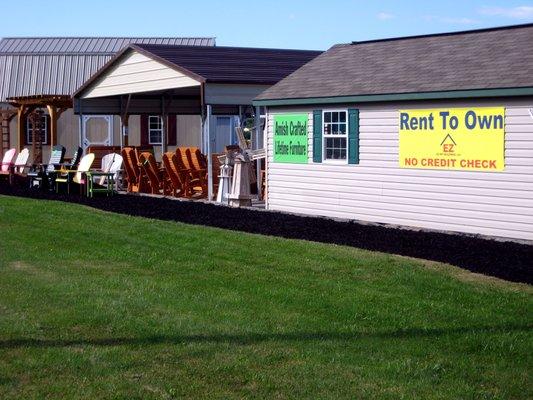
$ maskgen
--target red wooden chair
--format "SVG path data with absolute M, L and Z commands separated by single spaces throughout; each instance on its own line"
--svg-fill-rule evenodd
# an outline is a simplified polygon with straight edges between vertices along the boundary
M 139 156 L 139 163 L 146 176 L 147 176 L 150 188 L 150 192 L 153 194 L 168 194 L 169 192 L 163 171 L 163 169 L 159 168 L 153 154 L 149 152 L 142 152 Z
M 169 183 L 171 187 L 171 193 L 176 197 L 185 197 L 189 198 L 194 197 L 203 197 L 203 189 L 198 179 L 191 179 L 190 171 L 182 164 L 175 153 L 168 152 L 163 155 L 163 163 L 165 168 L 165 172 L 169 180 Z
M 140 166 L 136 150 L 132 147 L 124 147 L 121 152 L 122 157 L 123 159 L 124 169 L 126 173 L 127 191 L 135 193 L 140 192 L 149 192 L 150 188 L 148 182 L 148 178 Z
M 190 154 L 190 148 L 184 148 L 178 147 L 175 152 L 179 163 L 183 166 L 183 168 L 189 171 L 190 179 L 198 181 L 199 185 L 202 189 L 203 198 L 207 196 L 207 169 L 199 168 L 201 165 L 199 162 L 196 167 Z M 195 157 L 196 155 L 196 151 L 199 152 L 199 149 L 195 148 Z M 189 153 L 189 156 L 186 154 Z

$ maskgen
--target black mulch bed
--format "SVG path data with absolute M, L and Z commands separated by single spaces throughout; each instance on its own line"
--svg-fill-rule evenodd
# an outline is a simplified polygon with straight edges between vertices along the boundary
M 448 263 L 475 272 L 494 276 L 512 281 L 532 284 L 533 245 L 499 241 L 462 235 L 401 229 L 321 218 L 300 216 L 276 212 L 246 209 L 237 209 L 199 202 L 188 202 L 147 196 L 119 195 L 112 197 L 99 197 L 91 199 L 74 195 L 69 196 L 0 185 L 0 194 L 38 199 L 46 199 L 77 203 L 103 210 L 122 214 L 208 226 L 253 233 L 336 244 Z

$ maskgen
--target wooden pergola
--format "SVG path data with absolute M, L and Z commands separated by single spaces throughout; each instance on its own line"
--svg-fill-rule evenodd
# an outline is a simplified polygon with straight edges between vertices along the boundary
M 12 106 L 17 108 L 17 119 L 18 125 L 17 130 L 17 150 L 21 152 L 24 142 L 24 134 L 25 118 L 32 112 L 37 109 L 46 108 L 50 117 L 50 129 L 51 147 L 57 143 L 57 121 L 61 114 L 66 110 L 73 107 L 73 102 L 71 96 L 67 95 L 33 95 L 29 96 L 20 96 L 7 98 L 7 102 Z

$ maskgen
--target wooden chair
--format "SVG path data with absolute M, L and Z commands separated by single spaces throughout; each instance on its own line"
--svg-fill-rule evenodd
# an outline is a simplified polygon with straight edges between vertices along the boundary
M 102 167 L 98 169 L 91 170 L 87 172 L 87 196 L 92 197 L 97 193 L 104 193 L 108 196 L 113 195 L 118 189 L 118 185 L 117 181 L 119 178 L 119 174 L 122 163 L 122 156 L 118 154 L 112 153 L 102 157 L 101 163 Z
M 207 170 L 208 164 L 208 162 L 206 156 L 202 153 L 201 152 L 199 148 L 195 147 L 188 147 L 190 148 L 186 148 L 186 153 L 190 163 L 191 163 L 194 169 L 199 170 Z
M 192 156 L 187 156 L 188 152 L 190 155 L 190 148 L 186 148 L 178 147 L 175 152 L 179 163 L 183 166 L 183 169 L 189 170 L 190 180 L 198 180 L 199 185 L 202 187 L 202 193 L 207 197 L 207 169 L 196 168 L 192 160 L 193 160 Z M 195 158 L 197 158 L 196 152 L 200 152 L 198 148 L 192 148 L 197 150 L 195 150 Z M 200 166 L 200 163 L 197 163 L 198 167 Z
M 29 166 L 28 162 L 29 158 L 29 149 L 25 148 L 19 153 L 11 171 L 10 182 L 12 184 L 19 180 L 23 180 L 27 177 L 26 170 Z
M 65 169 L 72 170 L 76 169 L 83 155 L 83 149 L 79 146 L 74 153 L 72 159 L 71 157 L 70 162 L 65 164 L 64 167 Z
M 48 164 L 34 164 L 32 166 L 27 174 L 29 181 L 30 188 L 37 186 L 40 188 L 48 188 L 53 190 L 55 177 L 58 170 L 63 166 L 65 151 L 65 147 L 60 145 L 54 145 L 51 151 L 50 158 Z
M 164 195 L 168 193 L 167 186 L 163 172 L 163 170 L 158 167 L 157 163 L 153 154 L 149 152 L 142 152 L 139 156 L 139 162 L 142 169 L 148 178 L 149 186 L 150 184 L 150 190 L 152 194 L 164 194 Z
M 94 161 L 95 157 L 94 153 L 89 153 L 81 158 L 77 169 L 71 170 L 60 170 L 55 180 L 56 186 L 56 193 L 58 193 L 60 185 L 67 185 L 67 193 L 70 194 L 70 189 L 73 184 L 80 186 L 80 194 L 82 194 L 84 188 L 86 188 L 87 183 L 87 179 L 86 174 L 90 169 Z
M 165 169 L 166 176 L 168 177 L 170 188 L 170 193 L 176 197 L 184 197 L 188 198 L 200 196 L 201 198 L 203 195 L 203 190 L 198 179 L 191 179 L 190 171 L 184 167 L 174 152 L 168 152 L 163 155 L 163 162 Z
M 132 147 L 124 147 L 121 151 L 122 156 L 124 164 L 124 169 L 126 173 L 125 179 L 127 183 L 127 192 L 139 192 L 139 175 L 136 170 L 137 163 L 135 159 L 136 158 L 134 150 Z
M 101 171 L 108 173 L 114 173 L 113 179 L 116 183 L 118 181 L 123 162 L 123 158 L 121 155 L 114 153 L 110 153 L 102 157 L 101 162 Z M 98 183 L 99 185 L 103 186 L 107 180 L 107 176 L 101 176 Z
M 0 165 L 0 172 L 8 174 L 14 162 L 16 153 L 16 149 L 12 148 L 5 152 L 2 161 Z
M 127 191 L 136 193 L 141 192 L 149 192 L 149 187 L 148 178 L 140 166 L 138 158 L 136 149 L 133 147 L 124 147 L 121 152 L 122 157 L 123 159 L 124 169 L 126 173 Z
M 7 171 L 0 170 L 0 178 L 4 178 L 12 185 L 17 177 L 21 178 L 25 177 L 25 170 L 28 165 L 27 163 L 29 158 L 29 150 L 26 148 L 19 153 L 14 162 Z

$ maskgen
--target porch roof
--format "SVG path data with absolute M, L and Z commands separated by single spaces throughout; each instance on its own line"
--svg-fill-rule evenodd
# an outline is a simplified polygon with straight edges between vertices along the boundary
M 132 44 L 117 55 L 88 80 L 81 87 L 74 95 L 75 103 L 82 101 L 86 112 L 92 112 L 90 107 L 98 108 L 97 112 L 115 113 L 120 97 L 131 96 L 131 105 L 140 110 L 140 98 L 156 100 L 164 96 L 189 101 L 194 101 L 195 105 L 251 105 L 252 99 L 269 87 L 321 53 L 313 51 L 227 47 L 195 46 L 193 51 L 187 46 Z M 109 104 L 108 111 L 102 110 L 103 104 Z

